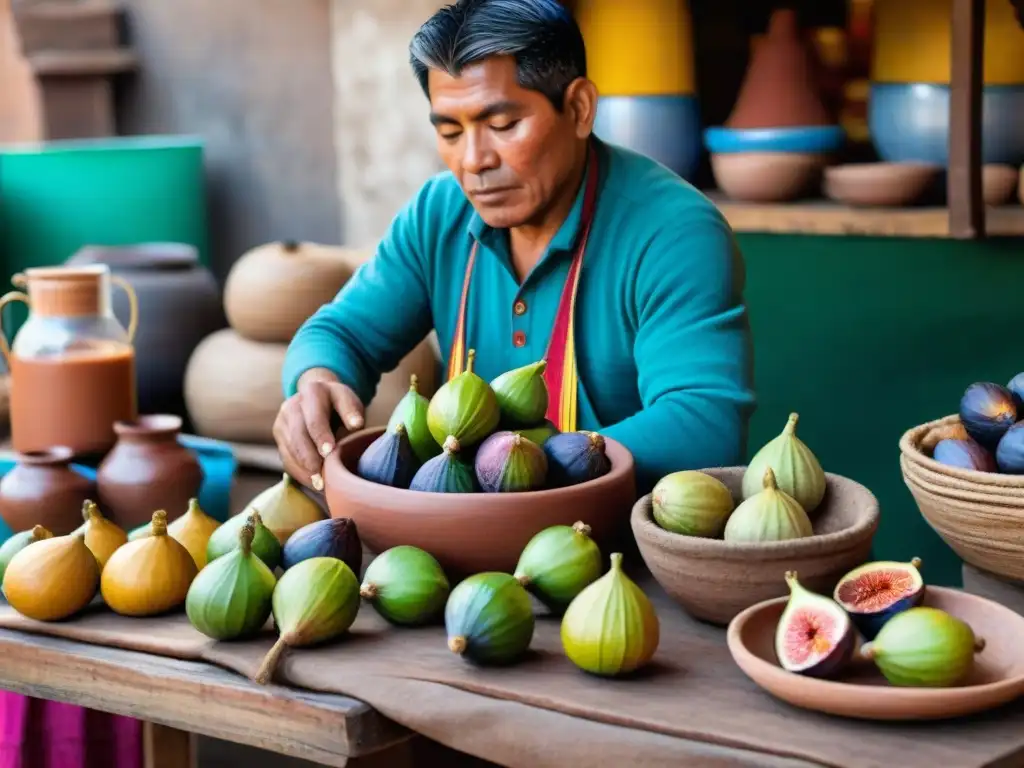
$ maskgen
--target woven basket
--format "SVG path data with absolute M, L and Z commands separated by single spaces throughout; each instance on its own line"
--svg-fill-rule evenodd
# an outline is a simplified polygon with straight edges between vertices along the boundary
M 900 462 L 903 478 L 926 521 L 959 557 L 978 568 L 1012 579 L 1024 580 L 1024 476 L 983 472 L 946 466 L 931 458 L 930 454 L 938 440 L 963 436 L 958 417 L 954 415 L 907 430 L 900 440 Z

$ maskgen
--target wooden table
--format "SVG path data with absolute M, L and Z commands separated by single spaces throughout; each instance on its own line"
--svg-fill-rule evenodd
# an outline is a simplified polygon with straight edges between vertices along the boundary
M 262 686 L 215 666 L 0 629 L 0 689 L 143 719 L 145 768 L 187 768 L 196 764 L 196 733 L 325 765 L 355 768 L 407 768 L 414 765 L 485 765 L 418 738 L 361 702 L 342 696 L 313 693 L 275 685 Z M 280 480 L 280 472 L 241 470 L 235 480 L 230 513 L 237 515 L 256 494 Z M 255 768 L 260 758 L 227 761 Z

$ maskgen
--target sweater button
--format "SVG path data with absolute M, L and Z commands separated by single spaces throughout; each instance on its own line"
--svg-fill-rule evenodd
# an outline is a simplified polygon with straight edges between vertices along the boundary
M 526 336 L 524 332 L 520 331 L 516 331 L 513 335 L 513 345 L 518 348 L 525 346 L 526 342 Z
M 524 301 L 520 299 L 515 302 L 513 306 L 513 311 L 515 315 L 520 316 L 524 315 L 527 311 L 527 307 Z

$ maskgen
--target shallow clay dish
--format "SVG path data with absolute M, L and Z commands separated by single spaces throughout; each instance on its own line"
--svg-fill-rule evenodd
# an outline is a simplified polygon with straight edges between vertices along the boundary
M 879 509 L 877 500 L 867 488 L 849 479 L 826 472 L 826 496 L 813 518 L 815 536 L 796 540 L 750 544 L 729 543 L 722 540 L 681 535 L 665 531 L 653 521 L 651 495 L 641 498 L 632 509 L 631 524 L 641 555 L 654 577 L 670 596 L 689 613 L 699 619 L 723 625 L 747 607 L 765 600 L 786 595 L 789 591 L 783 575 L 789 570 L 797 570 L 806 588 L 829 594 L 842 576 L 869 558 L 872 539 L 878 525 Z M 746 466 L 702 470 L 721 481 L 730 489 L 737 504 L 740 500 L 742 479 Z
M 593 536 L 604 551 L 623 534 L 628 535 L 627 521 L 636 496 L 633 459 L 626 447 L 606 437 L 606 451 L 612 466 L 609 473 L 593 481 L 565 488 L 521 493 L 439 494 L 392 488 L 364 480 L 354 473 L 359 458 L 370 443 L 384 432 L 383 428 L 372 428 L 348 436 L 325 462 L 325 494 L 331 517 L 349 517 L 356 522 L 361 539 L 375 554 L 398 545 L 415 545 L 434 555 L 449 575 L 462 576 L 485 571 L 513 571 L 529 538 L 549 526 L 583 521 L 591 527 Z
M 944 610 L 968 623 L 977 635 L 985 640 L 984 650 L 977 654 L 974 673 L 962 686 L 937 689 L 903 688 L 889 685 L 873 665 L 862 661 L 855 661 L 844 676 L 836 680 L 820 680 L 788 672 L 779 666 L 774 649 L 774 633 L 788 598 L 772 600 L 748 608 L 731 622 L 727 634 L 728 647 L 737 665 L 757 684 L 773 695 L 795 706 L 846 717 L 873 720 L 930 720 L 962 716 L 988 710 L 1011 701 L 1024 693 L 1024 645 L 1019 641 L 1024 634 L 1024 617 L 990 600 L 952 589 L 928 586 L 923 604 Z
M 820 172 L 825 163 L 825 155 L 809 153 L 760 152 L 711 154 L 711 165 L 717 185 L 731 199 L 743 202 L 782 202 L 792 200 L 811 190 L 820 179 Z
M 874 162 L 846 164 L 829 167 L 824 172 L 823 191 L 828 198 L 850 205 L 897 207 L 909 205 L 919 200 L 940 172 L 939 166 L 921 163 L 896 163 Z

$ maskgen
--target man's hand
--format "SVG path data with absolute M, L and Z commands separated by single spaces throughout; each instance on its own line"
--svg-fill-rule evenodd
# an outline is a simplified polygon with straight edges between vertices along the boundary
M 363 406 L 358 396 L 332 373 L 324 369 L 313 369 L 304 373 L 299 379 L 296 393 L 282 404 L 273 427 L 274 437 L 287 472 L 302 483 L 308 479 L 315 491 L 323 491 L 322 462 L 335 448 L 336 440 L 331 427 L 331 415 L 336 412 L 348 430 L 360 429 L 364 422 Z

